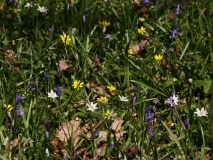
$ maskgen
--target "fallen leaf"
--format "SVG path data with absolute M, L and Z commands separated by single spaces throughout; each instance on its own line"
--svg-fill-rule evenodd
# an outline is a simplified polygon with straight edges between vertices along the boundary
M 122 130 L 122 126 L 123 120 L 121 118 L 117 117 L 116 117 L 110 128 L 112 130 L 117 131 L 115 132 L 120 132 Z
M 59 62 L 59 66 L 61 71 L 65 70 L 70 67 L 68 65 L 65 61 L 66 60 L 60 60 Z
M 124 150 L 123 152 L 130 157 L 134 157 L 136 154 L 138 150 L 138 146 L 136 145 L 132 145 L 134 146 L 131 146 Z

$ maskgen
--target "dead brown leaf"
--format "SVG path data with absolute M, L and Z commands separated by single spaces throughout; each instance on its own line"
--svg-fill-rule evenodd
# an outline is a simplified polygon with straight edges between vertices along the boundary
M 122 126 L 123 120 L 121 118 L 117 117 L 116 117 L 110 128 L 112 130 L 117 131 L 115 132 L 120 132 L 122 130 Z
M 60 60 L 59 62 L 59 66 L 61 71 L 66 70 L 68 67 L 69 69 L 69 66 L 66 62 L 65 60 Z
M 130 157 L 134 157 L 136 154 L 138 150 L 138 146 L 136 145 L 132 145 L 134 146 L 131 146 L 124 150 L 123 152 Z

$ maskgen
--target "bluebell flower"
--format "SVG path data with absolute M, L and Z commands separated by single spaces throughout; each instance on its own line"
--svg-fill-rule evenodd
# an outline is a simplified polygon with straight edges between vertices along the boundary
M 120 23 L 118 22 L 116 22 L 117 27 L 120 31 Z
M 46 122 L 44 125 L 45 129 L 46 129 L 45 134 L 45 136 L 48 140 L 49 136 L 49 132 L 50 126 L 50 122 Z
M 21 116 L 25 113 L 24 112 L 20 107 L 21 106 L 16 106 L 16 108 L 18 111 L 17 115 Z
M 133 107 L 135 105 L 136 101 L 136 94 L 133 98 L 132 105 Z
M 110 34 L 109 34 L 105 36 L 105 39 L 113 39 L 112 35 Z
M 189 128 L 189 124 L 187 119 L 184 119 L 184 125 L 187 130 Z
M 139 51 L 142 52 L 143 47 L 141 43 L 139 45 Z
M 54 87 L 55 92 L 56 91 L 57 96 L 61 96 L 60 95 L 62 91 L 62 87 L 60 86 L 55 86 L 57 87 Z
M 54 30 L 54 26 L 50 26 L 52 27 L 47 29 L 52 33 Z
M 57 73 L 60 74 L 61 72 L 61 67 L 59 66 L 57 70 Z
M 174 27 L 172 31 L 172 38 L 175 38 L 178 33 L 178 30 L 177 32 L 176 27 L 179 25 L 175 24 L 174 23 Z
M 145 110 L 145 120 L 151 120 L 152 118 L 151 112 L 151 108 L 147 107 Z
M 144 3 L 149 3 L 149 0 L 144 0 Z
M 21 94 L 20 93 L 16 93 L 15 102 L 16 104 L 20 102 L 22 100 L 26 98 L 25 96 L 21 96 Z
M 31 90 L 34 91 L 36 90 L 36 82 L 34 81 L 32 82 L 28 82 L 26 86 L 26 90 L 27 89 L 31 86 L 32 86 Z
M 46 81 L 50 81 L 49 73 L 47 71 L 46 73 L 45 71 L 44 76 L 46 80 Z
M 112 141 L 109 148 L 110 152 L 111 153 L 114 147 L 114 140 L 112 140 Z
M 70 8 L 70 4 L 68 2 L 67 6 L 67 10 L 71 9 Z
M 97 129 L 94 133 L 93 138 L 94 141 L 99 135 L 99 131 Z
M 180 6 L 178 3 L 176 10 L 176 14 L 181 14 L 179 12 Z
M 89 10 L 89 7 L 87 5 L 84 9 L 84 13 L 85 12 Z

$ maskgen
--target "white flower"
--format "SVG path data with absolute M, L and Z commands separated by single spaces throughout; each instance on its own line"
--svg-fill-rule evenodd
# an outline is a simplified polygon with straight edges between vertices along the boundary
M 88 109 L 86 110 L 89 110 L 93 112 L 94 110 L 98 108 L 97 106 L 96 108 L 97 103 L 95 103 L 91 102 L 89 105 L 87 102 Z
M 48 93 L 48 97 L 53 98 L 53 99 L 57 97 L 58 97 L 56 93 L 54 92 L 53 92 L 52 88 L 50 93 Z
M 119 94 L 120 101 L 126 102 L 130 99 L 126 99 L 128 98 L 124 96 L 120 96 Z
M 33 6 L 29 3 L 26 3 L 25 7 L 29 8 Z
M 170 96 L 167 100 L 166 102 L 170 104 L 172 107 L 175 103 L 175 105 L 178 105 L 178 96 L 177 98 L 174 94 L 173 96 Z
M 204 106 L 200 111 L 197 107 L 196 109 L 197 111 L 193 113 L 197 114 L 198 117 L 207 116 L 208 112 L 204 109 Z
M 191 83 L 193 82 L 193 79 L 191 78 L 187 80 Z
M 48 10 L 43 7 L 38 6 L 38 9 L 36 9 L 42 13 L 46 13 L 47 11 Z

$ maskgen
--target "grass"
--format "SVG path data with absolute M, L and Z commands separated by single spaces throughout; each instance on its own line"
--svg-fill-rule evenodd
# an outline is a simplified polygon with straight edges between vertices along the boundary
M 208 159 L 212 158 L 213 141 L 212 92 L 213 83 L 212 78 L 212 17 L 211 19 L 213 2 L 204 0 L 196 1 L 154 0 L 144 1 L 116 0 L 104 1 L 87 1 L 37 0 L 33 2 L 8 0 L 0 2 L 0 53 L 0 149 L 0 159 L 7 160 L 19 159 L 23 160 L 58 159 L 86 160 L 93 159 L 139 159 L 156 160 L 173 159 Z M 204 107 L 204 113 L 199 116 L 194 112 Z

